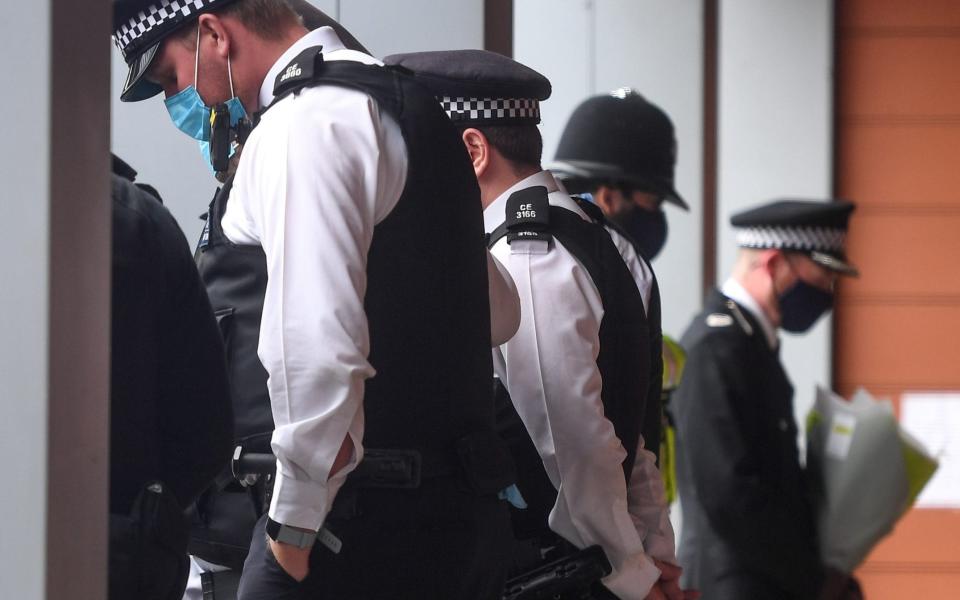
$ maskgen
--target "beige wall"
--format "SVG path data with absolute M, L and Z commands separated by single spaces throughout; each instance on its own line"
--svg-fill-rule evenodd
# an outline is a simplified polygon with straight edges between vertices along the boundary
M 957 168 L 960 138 L 960 4 L 954 0 L 907 2 L 896 0 L 845 0 L 838 3 L 838 193 L 857 202 L 849 240 L 850 252 L 863 274 L 859 280 L 844 283 L 837 312 L 835 377 L 840 392 L 848 394 L 862 384 L 875 394 L 893 398 L 897 406 L 904 391 L 960 391 L 960 219 L 960 172 Z M 960 582 L 960 510 L 915 509 L 904 518 L 893 534 L 878 547 L 860 572 L 870 600 L 956 597 Z

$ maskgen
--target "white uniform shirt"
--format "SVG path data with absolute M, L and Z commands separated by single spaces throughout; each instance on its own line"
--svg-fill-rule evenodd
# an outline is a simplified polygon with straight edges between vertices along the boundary
M 365 93 L 337 86 L 315 86 L 289 96 L 268 110 L 245 144 L 222 225 L 226 237 L 236 244 L 261 245 L 265 253 L 268 273 L 258 352 L 268 375 L 268 387 L 276 429 L 271 442 L 279 464 L 269 516 L 280 523 L 319 530 L 345 477 L 362 459 L 364 381 L 376 374 L 369 362 L 369 331 L 363 302 L 366 288 L 366 261 L 375 226 L 388 216 L 398 201 L 407 179 L 408 155 L 398 124 Z M 372 56 L 346 49 L 331 28 L 323 27 L 305 35 L 282 55 L 267 74 L 260 91 L 259 104 L 264 107 L 273 102 L 273 86 L 278 73 L 304 49 L 322 44 L 325 61 L 348 60 L 380 65 Z M 498 338 L 509 337 L 511 282 L 501 280 L 490 288 L 505 296 L 495 300 L 505 320 L 496 323 Z M 332 465 L 345 437 L 349 435 L 355 450 L 348 465 L 331 478 Z M 499 269 L 489 269 L 491 278 L 500 275 Z
M 580 548 L 595 544 L 602 546 L 614 569 L 603 583 L 622 599 L 644 598 L 661 574 L 645 551 L 645 536 L 656 547 L 662 530 L 663 499 L 662 482 L 649 452 L 638 453 L 632 488 L 628 491 L 621 465 L 627 454 L 611 423 L 603 414 L 601 378 L 596 362 L 599 351 L 599 326 L 604 313 L 600 295 L 587 271 L 566 248 L 554 241 L 518 240 L 509 245 L 503 237 L 491 251 L 510 270 L 521 300 L 521 325 L 515 337 L 494 351 L 494 366 L 538 450 L 558 497 L 549 519 L 551 529 Z M 516 183 L 484 210 L 485 227 L 490 233 L 504 221 L 507 198 L 516 191 L 539 185 L 547 187 L 549 203 L 572 211 L 587 219 L 576 203 L 560 190 L 551 173 L 543 171 Z M 655 496 L 654 489 L 659 489 L 660 498 L 655 517 L 649 514 L 650 504 L 641 498 Z

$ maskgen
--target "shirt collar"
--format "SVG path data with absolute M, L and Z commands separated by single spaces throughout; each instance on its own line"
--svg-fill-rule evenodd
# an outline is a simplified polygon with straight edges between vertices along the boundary
M 285 67 L 304 50 L 314 46 L 322 46 L 323 54 L 345 49 L 344 45 L 332 28 L 328 26 L 323 26 L 304 35 L 285 51 L 269 70 L 261 86 L 259 97 L 261 111 L 273 102 L 274 96 L 273 91 L 276 78 Z
M 733 300 L 753 315 L 755 319 L 759 322 L 764 332 L 771 349 L 776 349 L 779 344 L 779 340 L 776 329 L 758 303 L 748 291 L 735 279 L 731 277 L 722 286 L 721 291 L 724 295 Z
M 559 184 L 551 172 L 542 170 L 519 181 L 505 191 L 483 210 L 485 232 L 491 233 L 504 222 L 506 211 L 506 202 L 513 193 L 531 187 L 542 186 L 546 188 L 551 205 L 560 206 L 577 213 L 583 218 L 587 218 L 573 200 L 561 191 Z

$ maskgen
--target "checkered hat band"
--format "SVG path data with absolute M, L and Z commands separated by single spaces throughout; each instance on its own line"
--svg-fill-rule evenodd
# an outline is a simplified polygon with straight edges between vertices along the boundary
M 222 0 L 158 0 L 121 25 L 114 33 L 113 38 L 122 55 L 126 58 L 128 48 L 139 39 L 150 32 L 171 22 L 182 20 Z
M 750 227 L 737 230 L 736 238 L 739 246 L 749 248 L 771 248 L 793 250 L 839 252 L 843 251 L 846 232 L 842 229 L 823 227 Z
M 540 121 L 539 101 L 535 99 L 503 99 L 451 97 L 445 96 L 440 99 L 441 105 L 452 121 L 506 120 L 519 119 Z

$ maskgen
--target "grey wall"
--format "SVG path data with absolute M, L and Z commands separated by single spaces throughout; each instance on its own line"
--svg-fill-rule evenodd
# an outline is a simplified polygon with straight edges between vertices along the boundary
M 0 155 L 4 185 L 0 197 L 0 222 L 3 228 L 0 244 L 0 281 L 6 282 L 0 292 L 0 375 L 0 454 L 10 459 L 4 470 L 10 484 L 0 496 L 0 510 L 6 517 L 0 520 L 0 576 L 7 598 L 39 599 L 43 598 L 46 524 L 45 506 L 46 465 L 48 312 L 49 202 L 49 114 L 50 0 L 38 0 L 31 3 L 12 3 L 0 23 L 0 40 L 21 52 L 0 52 L 0 66 L 4 73 L 15 73 L 19 88 L 33 93 L 0 94 L 0 114 L 5 115 Z
M 832 75 L 833 59 L 832 36 L 833 0 L 736 0 L 723 2 L 720 9 L 719 124 L 718 255 L 717 272 L 722 281 L 729 273 L 736 254 L 733 231 L 728 224 L 730 214 L 777 197 L 828 198 L 832 188 Z M 799 336 L 783 335 L 782 357 L 794 385 L 796 412 L 801 426 L 813 401 L 815 384 L 830 385 L 831 347 L 831 322 L 824 318 L 809 335 Z
M 702 241 L 703 37 L 702 0 L 515 0 L 515 58 L 544 73 L 553 83 L 553 96 L 542 104 L 545 159 L 551 160 L 568 116 L 583 99 L 621 87 L 633 87 L 669 113 L 676 127 L 679 152 L 676 187 L 692 207 L 688 214 L 670 205 L 666 208 L 670 230 L 667 246 L 654 263 L 664 303 L 664 332 L 679 337 L 701 304 Z
M 30 600 L 45 598 L 104 598 L 106 587 L 106 545 L 110 222 L 106 40 L 109 34 L 109 4 L 38 1 L 9 4 L 0 23 L 0 66 L 17 85 L 17 91 L 0 95 L 4 127 L 0 142 L 2 173 L 0 260 L 0 414 L 0 448 L 7 483 L 0 504 L 0 585 L 3 597 Z

